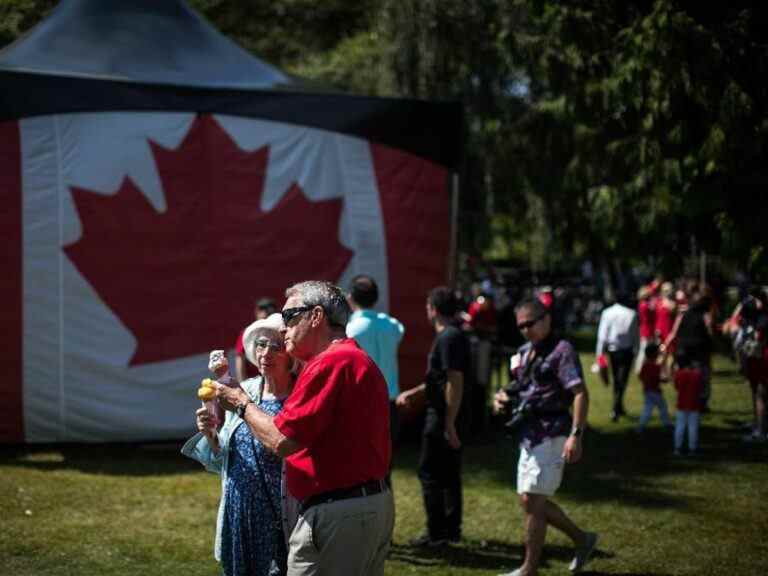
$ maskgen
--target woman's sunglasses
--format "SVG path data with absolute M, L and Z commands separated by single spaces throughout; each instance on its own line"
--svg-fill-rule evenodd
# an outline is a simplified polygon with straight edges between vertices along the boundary
M 284 350 L 284 344 L 281 342 L 275 341 L 265 338 L 257 339 L 254 345 L 257 350 L 261 350 L 268 349 L 274 352 L 280 352 Z

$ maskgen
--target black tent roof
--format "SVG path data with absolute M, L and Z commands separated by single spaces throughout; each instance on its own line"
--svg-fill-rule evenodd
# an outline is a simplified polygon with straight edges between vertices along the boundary
M 355 135 L 412 152 L 450 167 L 457 167 L 461 149 L 462 111 L 460 104 L 355 96 L 319 90 L 310 83 L 292 76 L 254 57 L 221 34 L 181 0 L 63 0 L 50 16 L 13 44 L 0 51 L 0 120 L 47 114 L 127 110 L 175 110 L 239 115 L 304 125 Z
M 258 89 L 288 86 L 297 82 L 276 68 L 254 57 L 220 33 L 199 15 L 182 2 L 173 0 L 63 0 L 50 16 L 13 45 L 0 52 L 0 69 L 31 73 L 185 86 L 237 89 Z

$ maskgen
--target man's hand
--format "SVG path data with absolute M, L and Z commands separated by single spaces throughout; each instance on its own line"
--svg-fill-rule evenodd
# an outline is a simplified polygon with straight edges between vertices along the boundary
M 445 438 L 447 441 L 449 447 L 454 450 L 458 450 L 461 446 L 461 442 L 456 430 L 455 425 L 446 423 L 444 433 Z
M 234 411 L 238 406 L 246 403 L 250 400 L 244 390 L 238 386 L 234 387 L 226 386 L 214 381 L 214 384 L 216 392 L 216 398 L 220 406 L 226 410 L 230 411 Z
M 406 407 L 411 405 L 417 392 L 418 391 L 414 388 L 402 392 L 398 395 L 395 402 L 397 406 L 402 407 Z
M 572 435 L 567 438 L 564 446 L 562 455 L 566 463 L 576 463 L 581 459 L 582 449 L 581 437 Z
M 498 414 L 503 413 L 510 399 L 506 392 L 503 389 L 496 392 L 494 396 L 493 409 L 494 414 Z

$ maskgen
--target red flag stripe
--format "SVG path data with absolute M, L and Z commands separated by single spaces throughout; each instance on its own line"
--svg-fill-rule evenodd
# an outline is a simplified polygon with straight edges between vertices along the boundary
M 23 344 L 22 231 L 22 202 L 20 133 L 17 121 L 0 123 L 0 228 L 3 240 L 0 244 L 0 262 L 5 273 L 0 276 L 0 346 L 2 353 L 0 357 L 0 438 L 0 443 L 16 443 L 24 441 L 22 386 L 23 360 Z
M 450 206 L 447 169 L 405 152 L 373 144 L 371 148 L 386 230 L 387 257 L 389 281 L 390 313 L 408 326 L 399 352 L 401 389 L 405 390 L 419 384 L 423 379 L 429 347 L 434 335 L 426 317 L 425 303 L 429 290 L 447 282 L 447 266 L 450 241 Z

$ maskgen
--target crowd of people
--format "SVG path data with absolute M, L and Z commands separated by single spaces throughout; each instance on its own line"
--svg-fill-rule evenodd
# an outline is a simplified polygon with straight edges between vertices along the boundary
M 596 361 L 592 368 L 613 391 L 610 419 L 615 422 L 625 416 L 624 395 L 633 372 L 642 384 L 645 402 L 637 429 L 643 431 L 654 411 L 658 409 L 663 425 L 676 428 L 675 437 L 680 437 L 682 428 L 689 430 L 689 451 L 696 451 L 696 426 L 693 421 L 710 410 L 712 354 L 718 347 L 735 358 L 752 391 L 753 417 L 744 440 L 748 442 L 768 442 L 766 418 L 768 413 L 768 317 L 765 289 L 740 287 L 733 313 L 728 316 L 725 294 L 721 286 L 713 287 L 697 280 L 685 277 L 672 281 L 658 277 L 639 284 L 637 290 L 630 291 L 628 283 L 603 300 L 596 299 L 593 288 L 554 287 L 546 286 L 528 289 L 526 293 L 487 279 L 472 286 L 461 319 L 473 342 L 486 341 L 488 347 L 473 345 L 473 368 L 489 378 L 489 368 L 506 370 L 506 362 L 523 338 L 510 319 L 516 301 L 528 295 L 535 295 L 550 311 L 554 327 L 561 332 L 579 328 L 574 319 L 597 326 Z M 662 385 L 667 382 L 672 383 L 676 396 L 676 422 L 672 425 Z M 483 309 L 482 322 L 476 322 L 472 309 Z M 679 374 L 683 368 L 694 373 L 696 377 L 684 378 Z M 484 348 L 491 359 L 490 363 L 484 359 Z M 678 441 L 674 447 L 680 452 L 681 447 Z M 695 395 L 696 402 L 685 400 Z M 690 416 L 680 421 L 687 412 Z
M 548 525 L 555 527 L 573 540 L 575 553 L 569 567 L 573 573 L 585 567 L 597 545 L 598 533 L 581 528 L 553 499 L 562 481 L 564 466 L 581 460 L 589 410 L 589 393 L 577 351 L 557 327 L 556 290 L 531 291 L 504 310 L 495 307 L 495 295 L 486 289 L 475 290 L 469 303 L 455 290 L 439 285 L 426 295 L 426 319 L 435 331 L 422 383 L 401 391 L 396 353 L 406 331 L 401 321 L 374 309 L 379 290 L 372 276 L 358 275 L 346 291 L 328 282 L 310 281 L 288 287 L 282 310 L 265 298 L 257 302 L 254 321 L 237 337 L 235 377 L 220 377 L 213 385 L 222 416 L 203 407 L 196 412 L 198 432 L 181 451 L 221 476 L 221 498 L 216 527 L 215 555 L 226 575 L 382 574 L 394 527 L 391 469 L 392 448 L 398 439 L 400 409 L 421 401 L 426 404 L 418 469 L 425 514 L 425 532 L 409 544 L 433 548 L 461 540 L 463 516 L 462 454 L 478 410 L 485 411 L 493 353 L 500 335 L 513 329 L 519 340 L 509 355 L 509 386 L 493 394 L 493 410 L 506 420 L 505 428 L 519 440 L 517 487 L 524 520 L 525 554 L 522 565 L 506 576 L 536 575 Z M 768 310 L 763 292 L 754 289 L 724 322 L 718 323 L 717 304 L 706 287 L 691 282 L 678 289 L 671 283 L 656 280 L 640 287 L 634 302 L 622 291 L 599 315 L 595 369 L 613 386 L 612 421 L 625 417 L 624 392 L 633 368 L 643 386 L 644 404 L 636 430 L 642 433 L 656 409 L 665 427 L 673 427 L 661 383 L 673 381 L 677 394 L 673 440 L 675 455 L 697 451 L 700 414 L 709 410 L 712 342 L 715 333 L 729 336 L 753 391 L 754 413 L 750 441 L 765 441 L 768 370 Z

